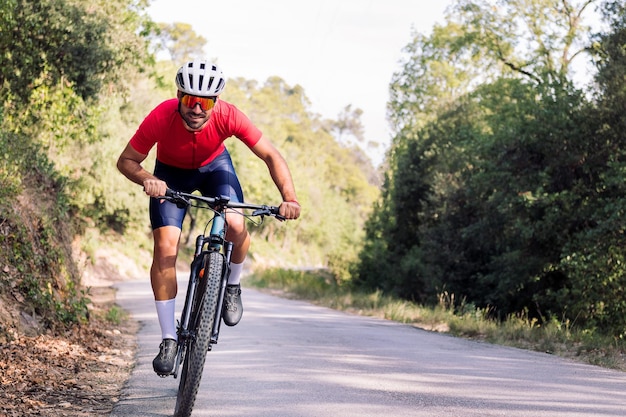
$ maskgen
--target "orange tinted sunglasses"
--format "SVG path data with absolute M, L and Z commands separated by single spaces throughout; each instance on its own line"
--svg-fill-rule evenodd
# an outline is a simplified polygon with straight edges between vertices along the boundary
M 214 106 L 217 99 L 217 97 L 203 97 L 184 94 L 180 99 L 180 101 L 183 105 L 192 109 L 197 105 L 195 104 L 200 104 L 200 106 L 203 111 L 207 111 L 211 110 Z

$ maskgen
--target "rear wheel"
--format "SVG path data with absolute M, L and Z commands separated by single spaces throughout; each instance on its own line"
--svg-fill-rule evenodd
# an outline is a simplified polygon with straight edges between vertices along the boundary
M 205 291 L 199 291 L 194 302 L 194 310 L 191 315 L 195 321 L 195 338 L 189 343 L 182 368 L 174 417 L 190 417 L 201 380 L 203 370 L 207 352 L 210 346 L 210 341 L 216 314 L 220 283 L 224 264 L 223 255 L 217 252 L 209 252 L 204 255 L 203 268 L 204 273 L 201 280 L 205 280 L 206 286 L 200 285 L 199 289 L 204 287 Z

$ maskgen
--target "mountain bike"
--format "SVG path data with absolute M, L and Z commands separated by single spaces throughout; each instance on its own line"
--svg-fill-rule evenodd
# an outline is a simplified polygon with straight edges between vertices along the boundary
M 203 233 L 197 236 L 185 301 L 177 330 L 178 340 L 178 350 L 175 365 L 171 374 L 175 379 L 181 372 L 174 417 L 187 417 L 191 414 L 200 383 L 207 353 L 218 340 L 224 302 L 224 298 L 230 270 L 229 264 L 233 246 L 225 237 L 228 226 L 226 219 L 226 212 L 235 212 L 248 218 L 259 217 L 261 224 L 265 216 L 272 216 L 280 220 L 285 220 L 278 212 L 279 207 L 233 202 L 226 196 L 208 197 L 167 189 L 165 197 L 157 197 L 173 202 L 182 208 L 195 207 L 211 210 L 214 214 L 207 223 Z M 253 210 L 251 214 L 242 210 Z

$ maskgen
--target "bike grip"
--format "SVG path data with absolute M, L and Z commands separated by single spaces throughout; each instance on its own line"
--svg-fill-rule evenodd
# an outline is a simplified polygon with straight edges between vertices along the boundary
M 270 211 L 274 216 L 277 220 L 281 221 L 285 221 L 286 219 L 287 218 L 279 214 L 279 207 L 272 206 L 268 208 L 270 209 Z

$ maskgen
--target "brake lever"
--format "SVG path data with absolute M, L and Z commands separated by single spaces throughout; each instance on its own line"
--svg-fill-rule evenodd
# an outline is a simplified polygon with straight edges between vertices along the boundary
M 262 218 L 265 216 L 272 216 L 276 218 L 277 220 L 281 221 L 285 221 L 286 219 L 285 217 L 277 213 L 275 213 L 269 208 L 264 208 L 262 209 L 258 209 L 252 212 L 252 216 L 261 216 Z
M 182 196 L 178 193 L 169 189 L 168 189 L 165 194 L 164 199 L 165 199 L 175 204 L 180 209 L 185 209 L 191 205 L 190 201 L 186 198 Z

